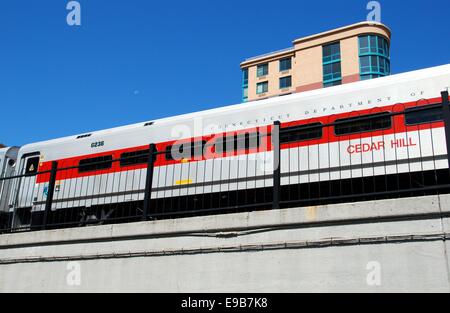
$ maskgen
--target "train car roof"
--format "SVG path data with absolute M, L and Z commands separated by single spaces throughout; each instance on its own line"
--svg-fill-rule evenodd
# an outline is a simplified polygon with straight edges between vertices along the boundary
M 370 80 L 360 81 L 348 84 L 298 93 L 256 101 L 232 105 L 196 112 L 158 119 L 151 122 L 144 122 L 102 130 L 85 133 L 93 136 L 112 135 L 136 129 L 140 129 L 149 123 L 153 124 L 147 127 L 157 127 L 160 125 L 175 124 L 184 120 L 192 119 L 197 117 L 214 115 L 242 109 L 249 110 L 263 107 L 294 100 L 299 101 L 319 97 L 323 97 L 365 89 L 369 89 L 386 85 L 390 85 L 404 81 L 415 80 L 427 77 L 440 76 L 438 75 L 450 74 L 450 64 L 393 75 Z M 71 142 L 75 142 L 78 136 L 84 136 L 82 134 L 45 141 L 28 144 L 21 148 L 25 150 L 31 150 L 46 147 L 55 146 Z

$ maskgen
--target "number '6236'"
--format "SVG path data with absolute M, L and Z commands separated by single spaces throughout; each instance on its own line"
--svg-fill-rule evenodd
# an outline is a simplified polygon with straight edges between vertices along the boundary
M 105 142 L 104 144 L 104 141 L 99 141 L 101 142 L 95 142 L 91 144 L 91 148 L 96 148 L 104 146 Z

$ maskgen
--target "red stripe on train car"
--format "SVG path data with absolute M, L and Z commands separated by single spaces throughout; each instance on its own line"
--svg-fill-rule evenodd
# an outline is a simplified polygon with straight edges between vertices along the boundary
M 284 149 L 339 142 L 345 142 L 372 137 L 376 137 L 436 128 L 440 128 L 445 126 L 443 122 L 437 122 L 414 126 L 406 126 L 405 122 L 404 115 L 400 114 L 393 117 L 392 127 L 386 130 L 369 132 L 351 135 L 338 136 L 334 134 L 333 127 L 323 127 L 323 135 L 321 139 L 309 140 L 281 145 L 281 149 Z M 259 131 L 264 141 L 260 149 L 253 149 L 237 151 L 231 154 L 217 154 L 212 150 L 206 155 L 193 159 L 189 159 L 188 162 L 193 162 L 204 161 L 209 159 L 272 151 L 271 138 L 272 125 L 267 127 L 257 127 L 233 132 L 229 132 L 208 136 L 161 143 L 156 143 L 157 151 L 165 151 L 166 148 L 176 143 L 203 141 L 213 142 L 219 138 L 236 134 L 249 133 Z M 441 98 L 431 98 L 403 104 L 398 104 L 381 107 L 377 107 L 369 109 L 319 117 L 296 121 L 288 122 L 281 125 L 282 128 L 318 123 L 325 125 L 331 124 L 340 119 L 367 115 L 385 112 L 401 112 L 410 108 L 441 103 Z M 59 171 L 56 179 L 60 181 L 62 180 L 122 172 L 133 170 L 145 169 L 148 165 L 144 164 L 129 166 L 120 166 L 119 162 L 113 162 L 111 168 L 89 172 L 80 173 L 77 168 L 67 170 Z M 80 161 L 87 158 L 93 158 L 112 155 L 113 159 L 120 159 L 123 153 L 132 152 L 148 149 L 147 145 L 99 153 L 80 156 L 58 160 L 58 169 L 78 166 Z M 167 160 L 164 154 L 158 154 L 155 164 L 156 167 L 169 165 L 180 164 L 181 160 Z M 43 174 L 37 176 L 37 183 L 44 183 L 48 182 L 50 178 L 50 174 Z M 49 171 L 52 165 L 52 161 L 48 161 L 40 164 L 39 171 Z
M 189 159 L 184 159 L 188 162 L 197 162 L 215 158 L 231 157 L 235 156 L 265 152 L 272 150 L 271 136 L 272 126 L 267 127 L 259 127 L 208 136 L 161 143 L 156 143 L 157 151 L 166 151 L 166 149 L 176 143 L 178 144 L 201 141 L 206 141 L 208 147 L 205 155 Z M 120 159 L 123 153 L 139 151 L 149 148 L 149 145 L 141 146 L 93 154 L 80 156 L 58 160 L 58 169 L 63 169 L 57 173 L 56 179 L 58 181 L 75 178 L 79 178 L 135 170 L 146 169 L 148 164 L 141 164 L 129 166 L 120 166 L 120 162 L 112 162 L 112 166 L 108 169 L 85 172 L 79 172 L 78 168 L 72 168 L 79 166 L 79 161 L 89 158 L 95 158 L 105 156 L 111 156 L 115 160 Z M 258 132 L 261 136 L 261 143 L 260 148 L 256 148 L 234 151 L 230 153 L 216 153 L 214 150 L 214 142 L 218 139 L 225 137 L 254 132 Z M 155 167 L 178 164 L 180 164 L 182 160 L 167 160 L 164 153 L 156 155 Z M 39 172 L 50 171 L 52 166 L 52 161 L 47 161 L 40 164 L 39 168 Z M 48 183 L 50 179 L 50 174 L 40 174 L 37 178 L 36 183 Z M 71 168 L 66 170 L 63 168 Z

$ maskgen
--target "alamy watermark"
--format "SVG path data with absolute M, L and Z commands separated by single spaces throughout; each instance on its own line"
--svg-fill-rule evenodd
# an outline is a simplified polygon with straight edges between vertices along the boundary
M 366 8 L 370 11 L 367 16 L 367 21 L 381 23 L 382 18 L 381 13 L 381 5 L 379 1 L 369 1 Z
M 73 261 L 68 263 L 66 269 L 68 272 L 66 276 L 66 282 L 68 286 L 73 287 L 77 287 L 81 286 L 82 281 L 81 272 L 81 264 L 78 262 Z
M 79 2 L 77 1 L 71 1 L 67 3 L 66 8 L 69 12 L 66 19 L 68 25 L 71 26 L 81 26 L 81 6 Z
M 382 282 L 382 267 L 380 262 L 376 261 L 369 261 L 366 266 L 366 270 L 369 271 L 366 277 L 366 282 L 368 286 L 376 287 L 381 286 Z

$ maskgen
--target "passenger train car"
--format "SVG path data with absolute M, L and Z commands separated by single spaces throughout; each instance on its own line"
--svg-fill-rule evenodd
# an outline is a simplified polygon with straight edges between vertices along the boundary
M 253 190 L 269 193 L 273 183 L 275 121 L 280 123 L 280 147 L 281 185 L 306 188 L 312 184 L 328 182 L 328 189 L 333 189 L 333 182 L 343 182 L 357 178 L 380 177 L 386 182 L 403 173 L 430 173 L 447 176 L 449 167 L 444 124 L 442 120 L 441 94 L 450 87 L 450 65 L 438 67 L 381 78 L 210 110 L 48 141 L 30 144 L 19 149 L 17 160 L 17 174 L 29 175 L 14 180 L 14 186 L 8 196 L 9 212 L 15 215 L 16 223 L 29 224 L 31 215 L 43 213 L 47 196 L 52 162 L 57 161 L 60 170 L 57 175 L 52 211 L 56 212 L 88 210 L 123 203 L 141 210 L 144 194 L 149 145 L 154 144 L 158 153 L 154 165 L 152 199 L 157 209 L 176 210 L 174 199 L 187 198 L 186 206 L 195 205 L 200 208 L 212 207 L 215 195 L 226 196 L 232 191 Z M 418 111 L 414 108 L 427 106 L 428 111 Z M 2 204 L 7 196 L 2 193 Z M 198 202 L 199 196 L 207 196 Z M 370 124 L 363 119 L 370 118 Z

